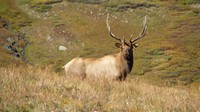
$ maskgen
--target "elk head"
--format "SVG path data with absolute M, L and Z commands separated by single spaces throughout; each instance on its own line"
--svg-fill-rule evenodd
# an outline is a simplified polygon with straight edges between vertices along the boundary
M 107 14 L 107 19 L 106 24 L 107 22 L 107 27 L 111 37 L 119 41 L 121 43 L 116 43 L 116 45 L 115 43 L 116 47 L 120 48 L 122 53 L 123 53 L 124 57 L 128 59 L 133 53 L 132 49 L 135 48 L 139 47 L 137 46 L 139 45 L 135 42 L 137 41 L 143 37 L 145 36 L 147 28 L 147 25 L 146 20 L 147 20 L 146 16 L 144 17 L 143 26 L 142 32 L 139 34 L 139 36 L 134 39 L 132 39 L 132 35 L 131 35 L 129 43 L 128 41 L 127 43 L 123 37 L 123 39 L 119 38 L 116 36 L 111 32 L 111 28 L 109 24 L 109 14 Z

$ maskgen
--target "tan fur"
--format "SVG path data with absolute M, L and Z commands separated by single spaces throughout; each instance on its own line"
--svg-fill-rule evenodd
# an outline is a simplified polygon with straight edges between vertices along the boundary
M 122 58 L 121 60 L 123 54 L 120 51 L 120 53 L 113 55 L 103 56 L 105 57 L 99 58 L 75 58 L 68 63 L 64 66 L 66 74 L 69 75 L 77 75 L 83 78 L 88 77 L 105 77 L 111 79 L 119 79 L 124 71 L 126 71 L 126 68 L 128 67 L 124 66 L 124 62 L 125 63 Z

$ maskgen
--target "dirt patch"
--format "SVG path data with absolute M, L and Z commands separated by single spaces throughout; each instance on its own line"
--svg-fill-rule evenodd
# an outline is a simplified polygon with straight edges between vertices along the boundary
M 13 9 L 17 8 L 16 7 L 16 3 L 15 0 L 8 0 L 7 3 L 8 1 L 8 6 Z
M 62 38 L 66 41 L 70 41 L 71 40 L 75 37 L 74 34 L 70 33 L 71 32 L 66 31 L 66 26 L 63 24 L 58 26 L 53 28 L 54 33 L 53 36 L 56 37 Z

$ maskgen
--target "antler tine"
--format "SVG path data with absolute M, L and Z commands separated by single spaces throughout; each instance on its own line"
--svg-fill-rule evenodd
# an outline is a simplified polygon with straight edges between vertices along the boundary
M 132 36 L 130 39 L 131 44 L 132 43 L 140 39 L 145 36 L 147 28 L 147 24 L 146 20 L 147 22 L 147 17 L 145 16 L 143 23 L 143 29 L 139 36 L 132 40 Z
M 111 31 L 111 29 L 109 23 L 109 14 L 107 14 L 107 22 L 106 20 L 108 30 L 110 34 L 110 36 L 117 40 L 122 41 L 122 40 L 114 35 Z

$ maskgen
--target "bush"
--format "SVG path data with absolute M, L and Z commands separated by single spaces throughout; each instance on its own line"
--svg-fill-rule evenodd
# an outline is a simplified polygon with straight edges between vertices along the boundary
M 69 2 L 76 2 L 80 3 L 93 4 L 100 4 L 107 1 L 108 0 L 66 0 Z
M 185 5 L 192 4 L 194 4 L 200 1 L 196 0 L 181 0 L 181 3 Z

